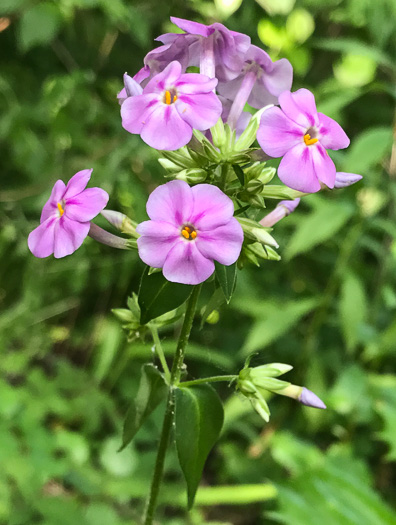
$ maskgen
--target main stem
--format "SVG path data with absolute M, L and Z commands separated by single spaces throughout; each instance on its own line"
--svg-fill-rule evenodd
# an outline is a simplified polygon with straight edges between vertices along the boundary
M 163 474 L 165 457 L 173 421 L 175 404 L 174 386 L 179 382 L 181 374 L 185 353 L 189 338 L 199 295 L 201 287 L 201 285 L 195 286 L 188 301 L 183 324 L 179 338 L 171 371 L 170 383 L 166 407 L 154 471 L 144 525 L 152 525 L 158 496 Z

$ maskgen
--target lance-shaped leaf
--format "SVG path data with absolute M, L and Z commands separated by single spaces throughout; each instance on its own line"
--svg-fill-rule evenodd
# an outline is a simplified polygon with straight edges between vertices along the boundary
M 204 465 L 209 453 L 219 436 L 223 424 L 224 414 L 222 403 L 214 389 L 207 384 L 193 386 L 189 388 L 177 388 L 176 393 L 176 408 L 175 412 L 176 436 L 176 443 L 179 460 L 187 484 L 188 508 L 192 507 L 197 489 L 201 478 Z
M 167 396 L 168 388 L 163 376 L 157 368 L 151 364 L 145 364 L 142 368 L 142 373 L 137 394 L 130 407 L 127 413 L 124 425 L 122 443 L 120 451 L 124 449 L 132 440 L 144 422 L 160 403 Z
M 229 266 L 225 266 L 217 262 L 215 262 L 216 277 L 225 297 L 227 305 L 230 301 L 236 285 L 237 271 L 237 264 L 235 263 Z
M 142 276 L 138 297 L 138 300 L 141 311 L 141 316 L 140 320 L 141 324 L 146 324 L 151 320 L 177 308 L 185 302 L 189 296 L 192 290 L 192 286 L 171 282 L 166 279 L 161 272 L 148 275 L 148 268 L 146 268 Z

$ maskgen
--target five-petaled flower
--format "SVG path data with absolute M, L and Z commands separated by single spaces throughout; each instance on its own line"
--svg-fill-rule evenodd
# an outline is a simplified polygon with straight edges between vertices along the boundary
M 308 193 L 313 193 L 319 191 L 322 183 L 330 188 L 334 188 L 336 177 L 336 169 L 326 150 L 328 149 L 335 150 L 346 148 L 349 144 L 349 139 L 339 124 L 325 115 L 317 112 L 314 96 L 311 92 L 305 89 L 300 89 L 293 93 L 286 91 L 279 96 L 280 108 L 276 107 L 269 108 L 263 114 L 257 135 L 257 139 L 264 152 L 273 157 L 283 157 L 278 170 L 278 175 L 282 182 L 293 189 Z
M 175 150 L 185 145 L 191 140 L 193 128 L 204 132 L 216 123 L 222 113 L 222 106 L 220 101 L 213 91 L 217 83 L 217 79 L 211 79 L 207 76 L 195 73 L 182 74 L 182 68 L 179 62 L 173 61 L 160 73 L 152 78 L 140 95 L 130 96 L 121 105 L 122 126 L 129 132 L 135 134 L 140 134 L 142 139 L 150 146 L 159 150 Z
M 147 264 L 156 268 L 162 268 L 165 278 L 173 282 L 195 285 L 204 281 L 215 271 L 214 261 L 230 266 L 238 259 L 243 241 L 243 229 L 233 216 L 234 210 L 233 202 L 218 187 L 202 183 L 191 188 L 185 181 L 171 181 L 155 189 L 151 194 L 147 203 L 147 212 L 151 220 L 139 224 L 136 230 L 141 236 L 138 240 L 139 257 Z
M 102 211 L 108 202 L 109 196 L 103 189 L 97 188 L 85 189 L 91 177 L 92 169 L 85 169 L 77 173 L 71 178 L 66 186 L 62 180 L 58 180 L 55 184 L 50 197 L 43 208 L 40 220 L 40 225 L 29 234 L 28 241 L 29 250 L 37 257 L 43 258 L 53 254 L 55 258 L 60 258 L 71 254 L 79 248 L 88 234 L 90 227 L 90 221 Z

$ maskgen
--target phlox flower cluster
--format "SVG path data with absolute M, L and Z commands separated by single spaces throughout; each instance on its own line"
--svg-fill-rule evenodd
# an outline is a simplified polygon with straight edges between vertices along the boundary
M 227 266 L 237 262 L 246 243 L 246 259 L 257 264 L 257 257 L 279 259 L 273 249 L 277 244 L 267 230 L 294 210 L 304 195 L 328 188 L 346 187 L 360 179 L 359 175 L 338 172 L 327 151 L 347 148 L 349 139 L 339 124 L 317 110 L 314 95 L 305 88 L 292 92 L 293 71 L 290 62 L 283 58 L 274 62 L 265 50 L 251 44 L 249 36 L 228 29 L 220 23 L 208 25 L 172 17 L 172 22 L 183 32 L 163 34 L 156 39 L 161 44 L 146 55 L 143 66 L 134 76 L 124 73 L 124 87 L 118 94 L 123 129 L 132 134 L 137 134 L 151 147 L 169 155 L 177 149 L 176 165 L 169 156 L 164 161 L 173 178 L 182 179 L 169 182 L 152 191 L 147 204 L 147 212 L 150 219 L 127 231 L 134 239 L 128 244 L 90 222 L 107 205 L 108 195 L 99 188 L 85 189 L 92 170 L 84 170 L 76 174 L 66 186 L 61 180 L 56 182 L 49 200 L 44 207 L 39 226 L 29 236 L 29 248 L 36 257 L 45 257 L 53 253 L 56 258 L 69 255 L 79 247 L 88 234 L 101 242 L 119 248 L 137 247 L 141 259 L 149 266 L 162 269 L 164 276 L 170 281 L 193 285 L 201 283 L 210 277 L 215 269 L 215 261 Z M 264 190 L 274 174 L 262 164 L 262 159 L 282 157 L 277 174 L 289 191 L 292 200 L 283 201 L 258 223 L 247 217 L 238 221 L 234 216 L 234 205 L 242 208 L 239 201 L 264 209 L 263 197 L 280 198 Z M 112 210 L 105 212 L 105 217 L 116 227 L 125 222 Z M 236 165 L 241 166 L 238 173 L 228 169 Z M 259 162 L 252 156 L 254 149 Z M 185 182 L 196 183 L 192 188 Z M 257 138 L 258 146 L 251 148 Z M 235 184 L 243 186 L 235 191 Z

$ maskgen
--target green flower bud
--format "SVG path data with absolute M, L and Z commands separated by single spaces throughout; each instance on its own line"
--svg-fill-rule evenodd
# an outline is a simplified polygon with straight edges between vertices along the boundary
M 291 200 L 308 194 L 306 194 L 296 190 L 294 190 L 282 185 L 268 185 L 270 186 L 265 186 L 261 194 L 262 197 L 276 199 L 286 199 Z
M 210 129 L 213 141 L 213 143 L 216 147 L 221 148 L 226 144 L 226 136 L 225 127 L 222 119 L 220 118 L 219 118 L 216 124 L 211 128 Z
M 235 145 L 234 150 L 238 151 L 242 151 L 250 147 L 256 139 L 256 137 L 262 115 L 266 109 L 268 109 L 274 105 L 272 103 L 258 111 L 253 115 L 246 128 L 241 135 L 237 141 Z
M 268 233 L 269 229 L 265 228 L 255 221 L 250 219 L 241 217 L 237 217 L 238 222 L 240 223 L 246 236 L 247 237 L 255 241 L 259 241 L 260 243 L 278 248 L 279 246 L 274 238 Z
M 264 185 L 258 180 L 252 179 L 254 180 L 249 181 L 246 187 L 246 191 L 251 194 L 255 195 L 261 193 L 263 189 Z
M 187 182 L 190 184 L 195 184 L 200 183 L 206 180 L 207 176 L 207 172 L 200 168 L 190 168 L 178 172 L 174 174 L 174 178 L 178 180 L 182 180 Z

